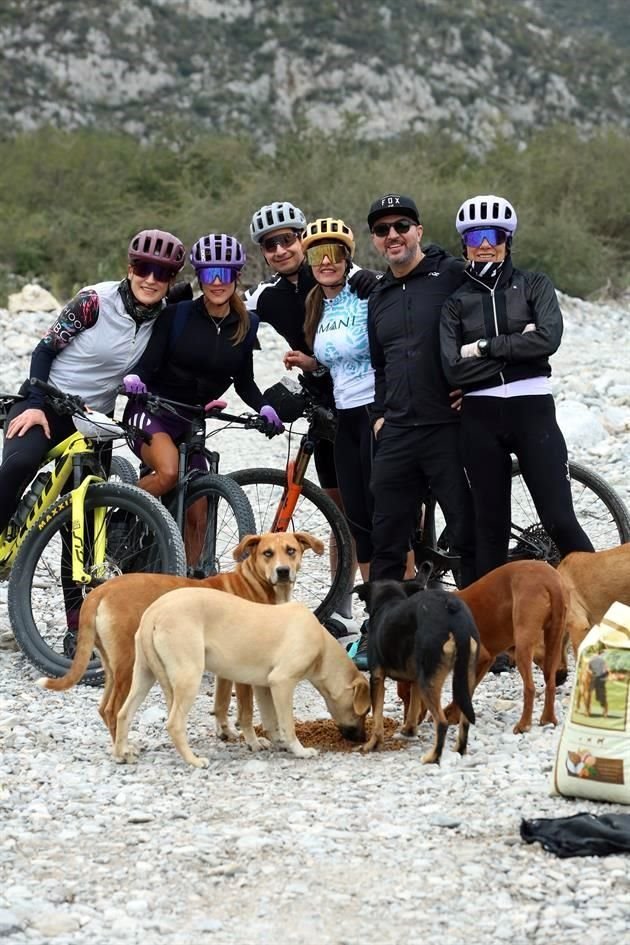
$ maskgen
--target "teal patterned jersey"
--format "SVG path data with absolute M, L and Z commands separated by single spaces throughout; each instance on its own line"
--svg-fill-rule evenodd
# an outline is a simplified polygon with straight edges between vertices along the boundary
M 334 299 L 324 301 L 323 312 L 315 337 L 314 352 L 317 361 L 329 369 L 333 382 L 335 403 L 340 410 L 371 404 L 374 398 L 374 372 L 371 364 L 367 328 L 368 302 L 359 298 L 346 285 Z

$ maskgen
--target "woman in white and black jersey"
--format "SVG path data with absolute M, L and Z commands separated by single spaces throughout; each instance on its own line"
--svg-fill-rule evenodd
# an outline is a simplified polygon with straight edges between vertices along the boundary
M 374 372 L 371 366 L 367 330 L 367 299 L 360 299 L 347 285 L 355 245 L 352 231 L 341 219 L 321 218 L 307 225 L 302 236 L 302 244 L 316 284 L 307 297 L 304 332 L 307 343 L 314 352 L 313 358 L 299 351 L 289 351 L 285 357 L 285 367 L 297 367 L 310 373 L 322 365 L 330 371 L 338 422 L 334 450 L 336 472 L 345 514 L 356 545 L 358 564 L 363 579 L 367 581 L 371 557 L 372 501 L 369 483 L 370 479 L 373 438 L 367 408 L 374 400 Z
M 517 226 L 517 215 L 509 200 L 494 195 L 482 195 L 466 199 L 457 213 L 456 224 L 467 260 L 466 281 L 443 305 L 440 336 L 444 371 L 450 383 L 464 392 L 461 416 L 463 457 L 473 496 L 476 528 L 476 569 L 478 577 L 507 562 L 511 517 L 511 453 L 515 453 L 541 522 L 563 556 L 573 551 L 593 551 L 592 544 L 578 522 L 573 508 L 566 443 L 556 420 L 551 386 L 549 357 L 559 348 L 562 334 L 562 317 L 554 286 L 545 274 L 516 269 L 511 260 L 511 242 Z

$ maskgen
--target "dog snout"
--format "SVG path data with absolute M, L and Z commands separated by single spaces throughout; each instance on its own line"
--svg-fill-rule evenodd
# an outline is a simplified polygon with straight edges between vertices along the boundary
M 290 582 L 293 580 L 291 567 L 287 566 L 277 566 L 276 569 L 276 579 L 278 583 L 285 583 Z
M 362 743 L 366 741 L 365 722 L 363 719 L 359 724 L 349 726 L 345 725 L 339 726 L 339 730 L 342 736 L 347 740 L 356 743 Z

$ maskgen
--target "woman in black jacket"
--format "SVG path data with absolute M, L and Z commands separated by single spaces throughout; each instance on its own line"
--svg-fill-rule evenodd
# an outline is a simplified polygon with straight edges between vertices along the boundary
M 466 200 L 457 212 L 456 225 L 468 263 L 465 283 L 443 304 L 440 333 L 443 368 L 450 383 L 464 392 L 462 411 L 462 449 L 475 505 L 477 578 L 507 561 L 511 519 L 511 456 L 514 452 L 544 528 L 556 544 L 562 556 L 576 550 L 593 551 L 592 544 L 580 526 L 573 509 L 566 443 L 557 423 L 551 389 L 549 357 L 559 348 L 562 334 L 562 316 L 553 285 L 545 274 L 516 270 L 511 261 L 511 242 L 517 226 L 516 211 L 506 199 L 492 195 L 481 195 Z

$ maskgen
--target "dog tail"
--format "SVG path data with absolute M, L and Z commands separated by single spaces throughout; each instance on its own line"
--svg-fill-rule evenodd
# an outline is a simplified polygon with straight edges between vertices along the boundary
M 57 691 L 64 691 L 71 688 L 81 680 L 91 659 L 95 644 L 96 636 L 96 614 L 98 606 L 96 595 L 90 603 L 91 594 L 83 602 L 80 613 L 76 649 L 72 662 L 66 674 L 60 678 L 42 677 L 36 680 L 36 684 L 42 688 Z
M 451 630 L 455 639 L 456 652 L 453 670 L 453 700 L 470 723 L 474 724 L 476 720 L 474 709 L 472 703 L 472 695 L 474 688 L 479 647 L 479 634 L 470 610 L 462 601 L 449 602 L 448 608 L 454 618 L 450 624 Z

